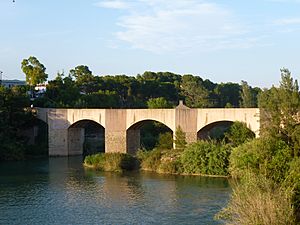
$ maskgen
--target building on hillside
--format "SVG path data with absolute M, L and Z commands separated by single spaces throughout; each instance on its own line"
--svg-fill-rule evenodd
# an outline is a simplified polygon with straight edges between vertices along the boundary
M 35 88 L 35 97 L 40 97 L 44 95 L 46 91 L 46 84 L 38 84 Z

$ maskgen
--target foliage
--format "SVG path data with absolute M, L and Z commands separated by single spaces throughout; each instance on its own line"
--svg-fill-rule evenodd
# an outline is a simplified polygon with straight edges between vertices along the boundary
M 215 103 L 214 105 L 217 107 L 222 107 L 222 108 L 229 104 L 233 107 L 237 107 L 239 106 L 240 94 L 240 90 L 241 88 L 239 84 L 229 82 L 227 83 L 221 83 L 217 85 L 213 91 L 212 95 Z
M 232 196 L 227 207 L 217 214 L 216 218 L 225 220 L 229 224 L 241 224 L 250 225 L 257 224 L 280 225 L 289 225 L 296 224 L 291 199 L 291 193 L 287 193 L 284 189 L 275 183 L 261 175 L 257 175 L 249 173 L 244 178 L 241 183 L 234 185 Z
M 294 208 L 295 213 L 297 218 L 297 221 L 300 221 L 300 159 L 299 157 L 295 157 L 289 164 L 289 170 L 286 175 L 285 179 L 283 181 L 283 185 L 288 191 L 292 191 L 293 195 L 292 196 L 292 200 Z
M 242 81 L 241 84 L 241 89 L 240 93 L 241 97 L 240 106 L 242 108 L 251 108 L 256 107 L 255 93 L 252 89 L 248 84 L 246 81 Z
M 209 93 L 207 89 L 205 88 L 203 84 L 203 80 L 199 77 L 194 76 L 190 75 L 184 75 L 182 78 L 181 88 L 182 90 L 182 95 L 185 96 L 185 101 L 188 107 L 200 108 L 209 107 L 210 105 L 209 98 Z
M 132 170 L 136 168 L 137 167 L 137 163 L 136 161 L 131 155 L 122 153 L 98 153 L 98 154 L 86 156 L 84 161 L 84 165 L 95 168 L 96 169 L 102 171 L 108 171 L 121 172 L 125 170 Z
M 181 162 L 179 158 L 165 157 L 161 160 L 161 162 L 157 170 L 158 173 L 178 174 L 182 173 L 182 166 Z
M 298 84 L 297 80 L 294 81 L 289 71 L 285 68 L 281 70 L 281 80 L 279 88 L 272 87 L 272 88 L 268 90 L 264 90 L 259 96 L 259 106 L 261 110 L 261 135 L 268 134 L 280 138 L 287 142 L 289 145 L 293 146 L 293 135 L 295 126 L 298 124 L 299 119 L 298 114 L 300 107 L 300 97 Z
M 152 109 L 156 109 L 169 108 L 171 107 L 171 103 L 170 105 L 167 100 L 163 97 L 159 97 L 157 98 L 150 98 L 147 102 L 147 104 L 148 108 Z
M 226 140 L 234 146 L 237 146 L 243 144 L 243 143 L 252 139 L 255 137 L 255 134 L 249 129 L 245 123 L 237 121 L 235 121 L 230 127 L 228 131 L 225 132 L 225 136 Z
M 229 215 L 229 221 L 246 224 L 295 224 L 300 221 L 300 180 L 299 139 L 300 129 L 298 125 L 300 101 L 299 89 L 297 81 L 294 81 L 290 73 L 286 68 L 281 69 L 281 82 L 278 88 L 274 87 L 266 89 L 259 94 L 259 101 L 261 121 L 261 127 L 260 138 L 245 143 L 234 148 L 230 157 L 230 169 L 231 175 L 242 178 L 242 182 L 237 187 L 227 208 L 223 211 L 223 215 Z M 250 179 L 246 179 L 249 172 L 252 174 Z
M 88 66 L 82 65 L 78 65 L 80 66 L 76 66 L 75 68 L 70 70 L 70 77 L 74 77 L 76 83 L 83 93 L 92 93 L 93 91 L 94 81 L 95 81 L 91 71 L 89 70 Z
M 273 137 L 262 137 L 243 144 L 233 149 L 230 158 L 230 172 L 232 176 L 237 177 L 241 177 L 249 170 L 256 174 L 261 174 L 277 182 L 282 181 L 285 177 L 289 169 L 289 163 L 292 159 L 292 152 L 288 145 L 283 141 L 277 139 Z
M 156 147 L 160 149 L 172 149 L 173 147 L 173 136 L 171 132 L 167 132 L 165 133 L 161 133 L 159 134 L 158 143 Z
M 155 149 L 151 151 L 147 151 L 139 150 L 137 153 L 137 158 L 140 160 L 141 164 L 141 169 L 144 170 L 153 171 L 157 171 L 158 168 L 161 162 L 162 152 L 163 151 L 159 149 Z
M 44 83 L 47 79 L 48 76 L 45 71 L 46 71 L 46 69 L 43 64 L 41 64 L 37 58 L 33 56 L 31 56 L 27 59 L 23 59 L 23 60 L 21 64 L 22 71 L 25 73 L 26 77 L 26 81 L 28 85 L 32 86 L 36 86 L 37 84 Z
M 23 127 L 26 123 L 32 119 L 32 114 L 24 110 L 24 108 L 29 106 L 30 104 L 29 98 L 26 94 L 26 88 L 20 87 L 6 88 L 0 85 L 0 161 L 5 160 L 17 160 L 24 159 L 25 155 L 26 147 L 26 138 L 22 135 L 22 131 Z
M 179 150 L 184 150 L 185 146 L 186 148 L 187 141 L 186 143 L 186 138 L 185 134 L 180 126 L 178 126 L 175 132 L 175 138 L 174 142 L 175 144 L 175 148 Z
M 64 78 L 64 72 L 58 74 L 56 78 L 48 82 L 47 89 L 45 96 L 35 100 L 35 105 L 43 107 L 57 107 L 61 108 L 68 107 L 91 107 L 88 101 L 82 95 L 90 94 L 89 98 L 95 99 L 94 95 L 106 93 L 114 93 L 113 108 L 172 108 L 177 105 L 179 99 L 185 99 L 186 104 L 191 107 L 226 107 L 224 106 L 238 107 L 242 92 L 240 92 L 241 88 L 240 84 L 230 83 L 215 84 L 208 79 L 204 80 L 198 76 L 190 75 L 181 75 L 168 72 L 156 72 L 146 71 L 141 75 L 139 74 L 135 77 L 123 75 L 115 75 L 95 76 L 86 65 L 79 65 L 69 71 L 69 75 Z M 47 74 L 45 74 L 45 68 L 35 57 L 32 64 L 27 60 L 23 60 L 24 68 L 24 72 L 28 78 L 28 84 L 33 85 L 43 82 L 47 79 Z M 105 101 L 93 101 L 93 107 L 98 108 L 106 107 Z M 260 88 L 250 88 L 255 96 Z M 111 94 L 103 96 L 111 102 Z M 31 81 L 32 77 L 40 79 Z M 256 97 L 253 102 L 256 106 Z
M 183 169 L 183 173 L 194 174 L 220 175 L 228 175 L 229 158 L 231 147 L 227 145 L 221 145 L 211 141 L 199 141 L 192 144 L 187 147 L 184 151 L 181 156 L 181 162 Z

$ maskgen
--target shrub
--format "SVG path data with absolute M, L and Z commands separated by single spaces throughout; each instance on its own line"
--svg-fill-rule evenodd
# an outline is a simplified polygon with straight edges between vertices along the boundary
M 173 147 L 173 137 L 171 132 L 165 132 L 167 133 L 163 133 L 159 134 L 158 142 L 157 147 L 157 148 L 162 149 L 172 149 Z
M 287 193 L 283 188 L 276 184 L 271 180 L 261 175 L 255 175 L 249 172 L 243 179 L 241 183 L 234 185 L 232 196 L 226 208 L 222 209 L 216 216 L 217 219 L 222 219 L 228 222 L 228 224 L 239 224 L 250 225 L 257 224 L 280 225 L 284 225 L 295 224 L 295 219 L 291 199 L 291 193 Z
M 292 152 L 288 145 L 283 141 L 270 137 L 265 137 L 263 138 L 255 139 L 249 142 L 243 144 L 233 149 L 232 153 L 230 157 L 230 174 L 235 177 L 242 177 L 245 173 L 245 171 L 250 170 L 257 174 L 262 174 L 269 178 L 270 178 L 277 182 L 281 182 L 284 178 L 289 168 L 289 163 L 292 159 Z
M 192 144 L 187 147 L 184 151 L 181 156 L 181 162 L 184 172 L 190 174 L 195 174 L 193 173 L 199 174 L 222 175 L 227 175 L 228 173 L 229 157 L 231 149 L 229 145 L 220 145 L 214 142 L 210 141 L 199 141 Z
M 243 143 L 252 139 L 256 136 L 255 135 L 249 128 L 248 129 L 246 124 L 242 122 L 236 121 L 230 126 L 229 130 L 225 132 L 225 137 L 229 143 L 230 142 L 233 146 L 237 146 L 243 144 Z
M 292 160 L 289 165 L 290 165 L 290 167 L 286 177 L 284 181 L 283 180 L 283 185 L 285 186 L 287 190 L 292 190 L 293 192 L 293 194 L 292 199 L 295 210 L 296 215 L 297 217 L 297 221 L 300 221 L 300 158 L 298 157 Z
M 158 168 L 161 162 L 162 152 L 163 151 L 159 149 L 155 149 L 151 151 L 147 151 L 139 150 L 137 153 L 137 158 L 140 160 L 141 164 L 141 168 L 144 170 L 157 171 Z
M 87 166 L 93 167 L 98 170 L 105 171 L 110 171 L 121 172 L 124 170 L 132 170 L 136 168 L 137 167 L 137 163 L 135 159 L 131 155 L 122 153 L 98 153 L 98 154 L 87 156 L 86 157 L 83 163 Z

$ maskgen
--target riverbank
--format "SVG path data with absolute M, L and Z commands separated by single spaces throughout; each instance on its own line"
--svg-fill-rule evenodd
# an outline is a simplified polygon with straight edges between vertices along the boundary
M 129 170 L 136 170 L 149 171 L 164 174 L 189 175 L 227 178 L 229 175 L 228 169 L 229 165 L 229 158 L 231 150 L 231 145 L 222 145 L 215 142 L 199 141 L 190 145 L 189 145 L 184 149 L 161 149 L 157 148 L 150 151 L 139 150 L 135 157 L 128 154 L 118 153 L 111 153 L 91 155 L 86 157 L 84 161 L 84 166 L 102 171 L 112 171 L 119 172 Z

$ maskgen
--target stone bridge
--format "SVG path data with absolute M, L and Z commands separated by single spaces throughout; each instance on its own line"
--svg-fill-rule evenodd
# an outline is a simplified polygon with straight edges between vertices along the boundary
M 146 121 L 157 121 L 167 126 L 172 131 L 174 137 L 176 128 L 180 126 L 185 133 L 187 143 L 195 142 L 205 134 L 209 128 L 217 124 L 222 123 L 238 121 L 245 122 L 250 130 L 252 130 L 258 137 L 260 126 L 260 113 L 258 108 L 188 108 L 181 103 L 176 108 L 172 109 L 65 109 L 43 108 L 36 108 L 37 112 L 37 117 L 48 124 L 49 146 L 49 156 L 60 156 L 79 155 L 83 153 L 84 131 L 84 127 L 77 125 L 88 121 L 92 121 L 102 126 L 105 130 L 105 152 L 118 152 L 134 154 L 136 150 L 140 147 L 140 127 Z

